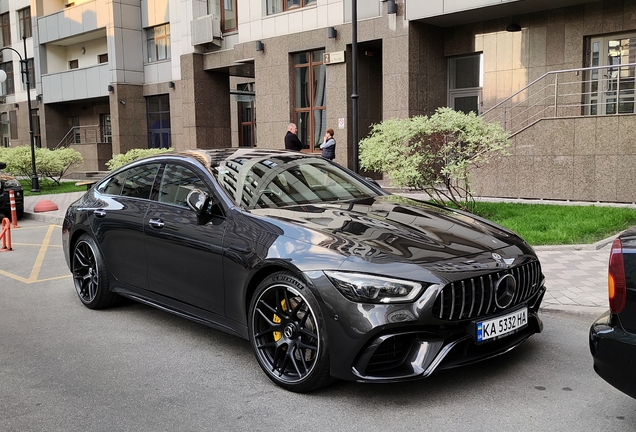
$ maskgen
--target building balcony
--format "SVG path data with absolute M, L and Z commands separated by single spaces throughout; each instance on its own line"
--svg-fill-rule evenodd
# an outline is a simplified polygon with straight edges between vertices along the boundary
M 598 1 L 599 0 L 534 0 L 530 1 L 520 0 L 430 0 L 426 1 L 416 0 L 405 0 L 406 6 L 406 18 L 411 21 L 416 20 L 438 26 L 446 27 L 499 18 L 517 16 L 522 14 L 565 7 Z
M 42 76 L 42 90 L 44 103 L 49 103 L 64 102 L 108 96 L 108 86 L 110 82 L 109 64 L 107 63 L 80 69 L 76 69 L 55 73 L 48 74 Z
M 44 44 L 68 38 L 82 35 L 102 28 L 106 28 L 109 23 L 109 14 L 106 2 L 93 0 L 89 1 L 84 1 L 78 0 L 74 2 L 62 1 L 55 1 L 51 0 L 46 2 L 47 8 L 43 9 L 41 14 L 38 12 L 37 27 L 39 43 Z

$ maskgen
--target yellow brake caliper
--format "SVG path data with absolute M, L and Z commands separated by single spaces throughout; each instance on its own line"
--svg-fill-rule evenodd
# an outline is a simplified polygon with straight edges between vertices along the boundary
M 282 337 L 282 333 L 280 332 L 276 332 L 276 330 L 273 334 L 274 339 L 276 342 Z M 273 322 L 277 323 L 281 323 L 281 319 L 278 315 L 274 314 L 273 318 Z M 281 302 L 282 309 L 287 312 L 286 302 L 284 298 Z

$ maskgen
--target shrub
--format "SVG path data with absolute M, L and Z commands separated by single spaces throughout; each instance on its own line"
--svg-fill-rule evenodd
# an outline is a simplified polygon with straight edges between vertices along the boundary
M 488 164 L 493 157 L 507 154 L 506 148 L 510 145 L 508 135 L 498 123 L 487 123 L 473 113 L 466 114 L 447 108 L 439 108 L 432 117 L 420 116 L 404 119 L 389 119 L 372 126 L 370 136 L 362 140 L 359 145 L 360 164 L 364 169 L 383 172 L 388 175 L 393 185 L 418 189 L 427 193 L 433 201 L 443 205 L 449 201 L 463 210 L 473 210 L 474 200 L 470 185 L 470 167 Z
M 142 149 L 132 149 L 127 152 L 123 154 L 119 154 L 113 155 L 113 158 L 109 160 L 106 164 L 107 168 L 112 171 L 126 164 L 138 159 L 145 157 L 163 153 L 168 152 L 174 150 L 171 148 L 164 148 Z
M 67 148 L 54 150 L 43 148 L 35 148 L 35 153 L 36 173 L 39 178 L 48 178 L 58 185 L 66 172 L 73 166 L 82 163 L 83 159 L 80 153 L 75 150 Z M 33 173 L 32 166 L 31 150 L 30 146 L 18 146 L 11 148 L 3 148 L 0 152 L 0 160 L 6 162 L 7 166 L 6 170 L 16 176 L 31 177 Z

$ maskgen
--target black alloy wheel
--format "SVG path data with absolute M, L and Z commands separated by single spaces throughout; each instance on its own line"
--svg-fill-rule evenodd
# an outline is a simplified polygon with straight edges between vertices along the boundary
M 83 234 L 76 243 L 73 253 L 72 260 L 72 272 L 75 288 L 80 299 L 85 306 L 92 309 L 99 309 L 111 306 L 116 303 L 118 296 L 110 291 L 108 280 L 102 257 L 96 244 L 93 238 L 86 234 Z
M 272 381 L 289 391 L 302 392 L 311 391 L 328 384 L 332 381 L 329 371 L 329 355 L 324 320 L 315 298 L 303 282 L 290 272 L 280 272 L 269 276 L 258 287 L 252 299 L 249 314 L 249 327 L 250 341 L 260 366 Z

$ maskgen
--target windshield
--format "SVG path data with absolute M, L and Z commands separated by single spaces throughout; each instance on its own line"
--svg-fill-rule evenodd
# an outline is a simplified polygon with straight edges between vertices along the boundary
M 378 195 L 373 189 L 360 181 L 343 169 L 319 157 L 307 157 L 272 156 L 264 158 L 239 158 L 220 160 L 216 166 L 212 166 L 212 171 L 218 182 L 236 205 L 249 209 L 256 208 L 273 208 L 301 204 L 321 203 L 371 197 Z

